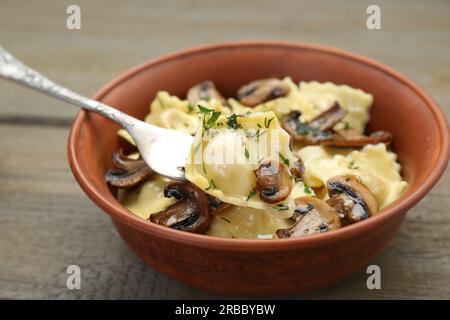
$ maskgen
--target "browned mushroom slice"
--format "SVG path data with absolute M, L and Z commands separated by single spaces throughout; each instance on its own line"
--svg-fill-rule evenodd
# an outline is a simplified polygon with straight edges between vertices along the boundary
M 150 215 L 149 219 L 151 222 L 166 226 L 174 229 L 196 233 L 200 233 L 206 230 L 209 225 L 210 217 L 210 210 L 207 195 L 200 189 L 191 183 L 186 181 L 181 181 L 177 182 L 171 183 L 164 188 L 164 197 L 173 197 L 178 200 L 176 203 L 170 206 L 165 210 Z
M 330 131 L 334 125 L 344 118 L 347 113 L 345 109 L 341 108 L 337 101 L 335 102 L 332 107 L 321 113 L 308 123 L 301 123 L 300 118 L 301 113 L 298 111 L 292 111 L 283 118 L 282 126 L 291 136 L 296 142 L 299 142 L 305 145 L 315 145 L 327 142 L 333 139 L 334 134 Z
M 266 161 L 259 166 L 254 172 L 256 179 L 256 184 L 255 191 L 259 193 L 260 198 L 265 202 L 273 204 L 282 201 L 287 198 L 291 191 L 292 185 L 289 175 L 285 167 L 281 163 L 273 161 Z
M 247 106 L 252 107 L 265 102 L 271 100 L 288 95 L 290 88 L 286 83 L 281 80 L 274 78 L 265 79 L 257 80 L 243 86 L 239 89 L 237 93 L 237 97 L 241 103 Z
M 323 201 L 314 197 L 305 197 L 296 198 L 295 201 L 296 206 L 295 213 L 293 218 L 295 222 L 292 226 L 286 229 L 279 229 L 276 233 L 279 238 L 292 238 L 304 236 L 316 233 L 320 233 L 337 229 L 341 227 L 340 219 L 329 205 Z
M 301 158 L 297 157 L 298 159 L 293 163 L 291 169 L 290 167 L 290 172 L 293 177 L 297 180 L 295 181 L 299 181 L 303 180 L 303 174 L 305 170 L 304 164 Z
M 356 130 L 352 129 L 343 129 L 336 132 L 331 139 L 322 142 L 322 144 L 331 146 L 342 147 L 362 147 L 368 144 L 372 144 L 383 143 L 389 146 L 393 139 L 393 134 L 389 132 L 385 131 L 376 131 L 369 135 L 363 135 L 359 134 Z
M 225 100 L 223 96 L 219 92 L 216 88 L 214 83 L 209 80 L 197 84 L 189 89 L 187 94 L 187 98 L 191 104 L 195 104 L 202 100 L 208 101 L 213 98 L 217 99 L 223 104 L 225 104 Z
M 105 181 L 109 184 L 114 187 L 121 188 L 129 188 L 133 187 L 137 185 L 143 181 L 152 174 L 152 171 L 146 164 L 142 159 L 137 160 L 133 160 L 126 158 L 123 154 L 122 150 L 120 150 L 113 154 L 112 158 L 113 162 L 118 169 L 108 170 L 105 176 Z
M 378 211 L 378 204 L 374 196 L 368 188 L 358 180 L 358 178 L 352 175 L 342 175 L 331 178 L 327 182 L 328 193 L 330 198 L 326 202 L 335 209 L 336 213 L 348 223 L 354 223 L 365 219 L 376 214 Z
M 347 111 L 341 107 L 337 100 L 332 106 L 332 107 L 324 111 L 314 118 L 314 119 L 310 121 L 308 125 L 313 128 L 317 128 L 321 131 L 327 131 L 332 129 L 334 125 L 343 119 L 347 115 Z

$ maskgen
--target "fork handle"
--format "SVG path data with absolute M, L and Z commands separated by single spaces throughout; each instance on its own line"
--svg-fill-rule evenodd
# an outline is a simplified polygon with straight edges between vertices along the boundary
M 0 46 L 0 76 L 41 92 L 74 105 L 100 114 L 115 122 L 125 129 L 129 129 L 141 121 L 107 105 L 80 95 L 62 86 L 55 83 L 43 75 L 24 64 Z

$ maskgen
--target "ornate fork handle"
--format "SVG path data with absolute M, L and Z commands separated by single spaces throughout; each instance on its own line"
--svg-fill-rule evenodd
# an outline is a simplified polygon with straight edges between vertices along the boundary
M 116 109 L 110 107 L 100 102 L 82 96 L 66 88 L 55 83 L 38 72 L 29 67 L 14 57 L 0 46 L 0 76 L 36 90 L 78 106 L 100 114 L 117 123 L 124 128 L 130 128 L 140 121 Z

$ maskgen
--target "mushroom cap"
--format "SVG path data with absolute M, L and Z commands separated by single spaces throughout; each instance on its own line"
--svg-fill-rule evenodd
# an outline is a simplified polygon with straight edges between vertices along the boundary
M 154 223 L 162 225 L 179 230 L 198 233 L 202 233 L 208 228 L 210 220 L 210 204 L 207 195 L 200 189 L 188 181 L 177 181 L 167 185 L 164 191 L 165 197 L 173 197 L 179 200 L 174 204 L 162 211 L 150 215 L 149 220 Z
M 296 208 L 294 218 L 295 221 L 293 225 L 287 229 L 281 229 L 276 232 L 279 238 L 299 237 L 317 233 L 319 233 L 337 229 L 341 227 L 341 223 L 339 218 L 334 211 L 326 202 L 314 197 L 307 196 L 305 197 L 300 197 L 295 199 Z
M 237 97 L 241 103 L 249 107 L 254 107 L 259 104 L 281 97 L 287 96 L 290 90 L 290 86 L 281 80 L 274 78 L 269 78 L 267 79 L 262 79 L 251 82 L 243 86 L 239 89 L 237 93 Z
M 272 161 L 266 161 L 253 171 L 256 177 L 256 185 L 255 189 L 259 194 L 260 198 L 265 202 L 273 204 L 283 201 L 288 197 L 292 189 L 292 181 L 285 167 L 280 162 Z
M 324 145 L 339 147 L 353 147 L 357 148 L 362 147 L 368 144 L 374 144 L 383 143 L 389 146 L 392 142 L 393 138 L 393 134 L 389 132 L 385 131 L 378 131 L 374 132 L 369 135 L 362 135 L 358 133 L 355 129 L 342 129 L 333 134 L 332 138 L 321 143 Z
M 216 88 L 215 84 L 212 81 L 208 80 L 195 85 L 188 90 L 187 94 L 187 98 L 191 104 L 195 104 L 202 100 L 209 100 L 212 98 L 219 100 L 223 104 L 225 104 L 225 99 L 219 92 Z
M 122 148 L 111 156 L 114 164 L 118 169 L 108 170 L 105 176 L 105 181 L 110 185 L 114 187 L 121 188 L 131 188 L 138 185 L 153 173 L 153 172 L 142 159 L 136 160 L 128 159 L 123 153 Z
M 345 109 L 341 108 L 337 101 L 332 107 L 324 111 L 308 123 L 300 123 L 300 117 L 301 113 L 298 111 L 292 111 L 283 118 L 282 122 L 282 126 L 291 136 L 293 140 L 304 145 L 323 145 L 339 147 L 362 147 L 369 144 L 385 143 L 388 147 L 393 139 L 393 134 L 386 131 L 376 131 L 369 135 L 363 135 L 354 129 L 343 129 L 336 132 L 332 132 L 332 127 L 346 116 L 347 112 Z
M 283 128 L 287 131 L 296 142 L 300 142 L 304 145 L 315 145 L 330 141 L 333 139 L 333 135 L 331 131 L 334 125 L 344 118 L 347 113 L 347 111 L 340 106 L 338 102 L 335 102 L 332 107 L 321 113 L 308 123 L 301 123 L 300 120 L 301 111 L 292 111 L 283 118 L 282 124 Z
M 341 175 L 330 178 L 327 182 L 328 193 L 330 198 L 327 203 L 333 207 L 340 216 L 344 218 L 347 222 L 352 223 L 360 221 L 374 215 L 378 212 L 378 204 L 374 196 L 368 188 L 363 184 L 359 180 L 356 176 L 350 175 Z

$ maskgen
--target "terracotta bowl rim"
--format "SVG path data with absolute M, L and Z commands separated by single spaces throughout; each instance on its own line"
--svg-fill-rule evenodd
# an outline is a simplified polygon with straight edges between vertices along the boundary
M 77 181 L 90 199 L 115 220 L 146 233 L 177 242 L 204 248 L 237 251 L 270 251 L 324 245 L 343 239 L 364 234 L 377 226 L 387 223 L 395 216 L 403 214 L 423 198 L 437 182 L 447 167 L 450 154 L 449 129 L 445 115 L 438 105 L 424 89 L 398 72 L 382 63 L 366 57 L 340 49 L 322 45 L 289 41 L 261 40 L 247 40 L 245 41 L 234 41 L 198 46 L 178 51 L 155 58 L 128 70 L 121 74 L 101 88 L 94 96 L 95 100 L 100 100 L 111 91 L 142 71 L 153 66 L 185 57 L 221 50 L 245 48 L 275 48 L 287 50 L 303 50 L 316 51 L 358 62 L 379 70 L 407 86 L 418 96 L 423 100 L 432 114 L 440 136 L 440 156 L 430 169 L 431 173 L 420 186 L 413 190 L 411 194 L 402 197 L 394 203 L 384 209 L 382 214 L 335 231 L 293 239 L 261 240 L 221 238 L 198 234 L 189 233 L 167 228 L 147 221 L 131 213 L 117 201 L 113 202 L 107 201 L 80 167 L 79 138 L 87 118 L 88 111 L 82 110 L 77 115 L 69 133 L 68 144 L 68 157 L 71 168 Z

